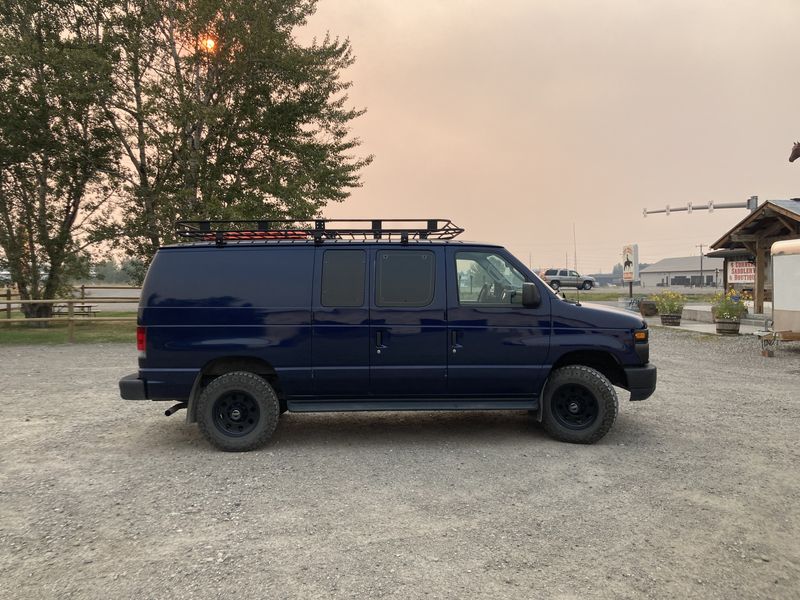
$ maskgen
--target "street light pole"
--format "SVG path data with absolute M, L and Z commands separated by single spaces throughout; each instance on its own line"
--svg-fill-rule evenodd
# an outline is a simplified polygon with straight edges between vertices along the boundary
M 703 260 L 703 249 L 705 245 L 701 243 L 701 244 L 695 246 L 700 248 L 700 276 L 701 278 L 700 283 L 700 287 L 704 287 L 704 283 Z

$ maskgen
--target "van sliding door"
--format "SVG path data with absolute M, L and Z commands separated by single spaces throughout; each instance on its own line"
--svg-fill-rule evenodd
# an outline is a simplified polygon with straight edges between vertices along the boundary
M 444 255 L 442 247 L 403 246 L 395 248 L 377 248 L 372 250 L 374 286 L 370 298 L 370 391 L 374 398 L 402 397 L 406 400 L 414 396 L 422 398 L 441 396 L 446 393 L 446 342 Z

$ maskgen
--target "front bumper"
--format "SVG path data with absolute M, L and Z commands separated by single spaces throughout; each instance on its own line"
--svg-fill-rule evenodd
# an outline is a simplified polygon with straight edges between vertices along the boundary
M 131 400 L 148 400 L 146 382 L 138 377 L 138 373 L 133 373 L 122 378 L 119 381 L 120 394 L 122 399 Z
M 641 367 L 630 367 L 624 369 L 628 384 L 627 388 L 631 394 L 630 401 L 644 400 L 651 396 L 655 390 L 657 379 L 657 369 L 655 365 L 647 364 Z

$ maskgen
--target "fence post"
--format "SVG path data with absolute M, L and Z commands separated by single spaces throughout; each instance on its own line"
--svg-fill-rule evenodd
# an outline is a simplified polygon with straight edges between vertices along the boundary
M 81 292 L 80 296 L 81 300 L 85 300 L 85 284 L 82 284 L 80 290 L 81 288 Z
M 74 301 L 69 299 L 68 304 L 68 339 L 69 343 L 74 343 Z
M 6 298 L 7 302 L 6 307 L 6 319 L 9 320 L 11 319 L 11 288 L 7 286 L 6 291 Z M 9 322 L 5 324 L 5 328 L 11 328 L 11 323 Z

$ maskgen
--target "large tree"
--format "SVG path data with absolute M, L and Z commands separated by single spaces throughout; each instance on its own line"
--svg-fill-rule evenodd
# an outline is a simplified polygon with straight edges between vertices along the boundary
M 147 262 L 161 243 L 172 241 L 175 219 L 223 218 L 228 219 L 311 218 L 330 201 L 342 201 L 359 182 L 359 172 L 372 158 L 352 155 L 360 140 L 349 136 L 349 123 L 363 112 L 349 107 L 346 91 L 350 85 L 340 74 L 354 61 L 349 41 L 328 37 L 303 46 L 294 35 L 314 11 L 317 0 L 130 0 L 119 3 L 112 29 L 119 63 L 114 71 L 114 91 L 106 99 L 106 116 L 126 157 L 118 240 L 130 255 Z
M 99 101 L 108 95 L 110 76 L 109 47 L 103 43 L 104 0 L 83 0 L 77 3 L 66 0 L 16 0 L 3 2 L 0 11 L 0 244 L 22 299 L 54 298 L 78 264 L 81 252 L 107 213 L 104 209 L 116 165 L 116 145 Z M 22 305 L 27 316 L 50 316 L 50 305 Z

